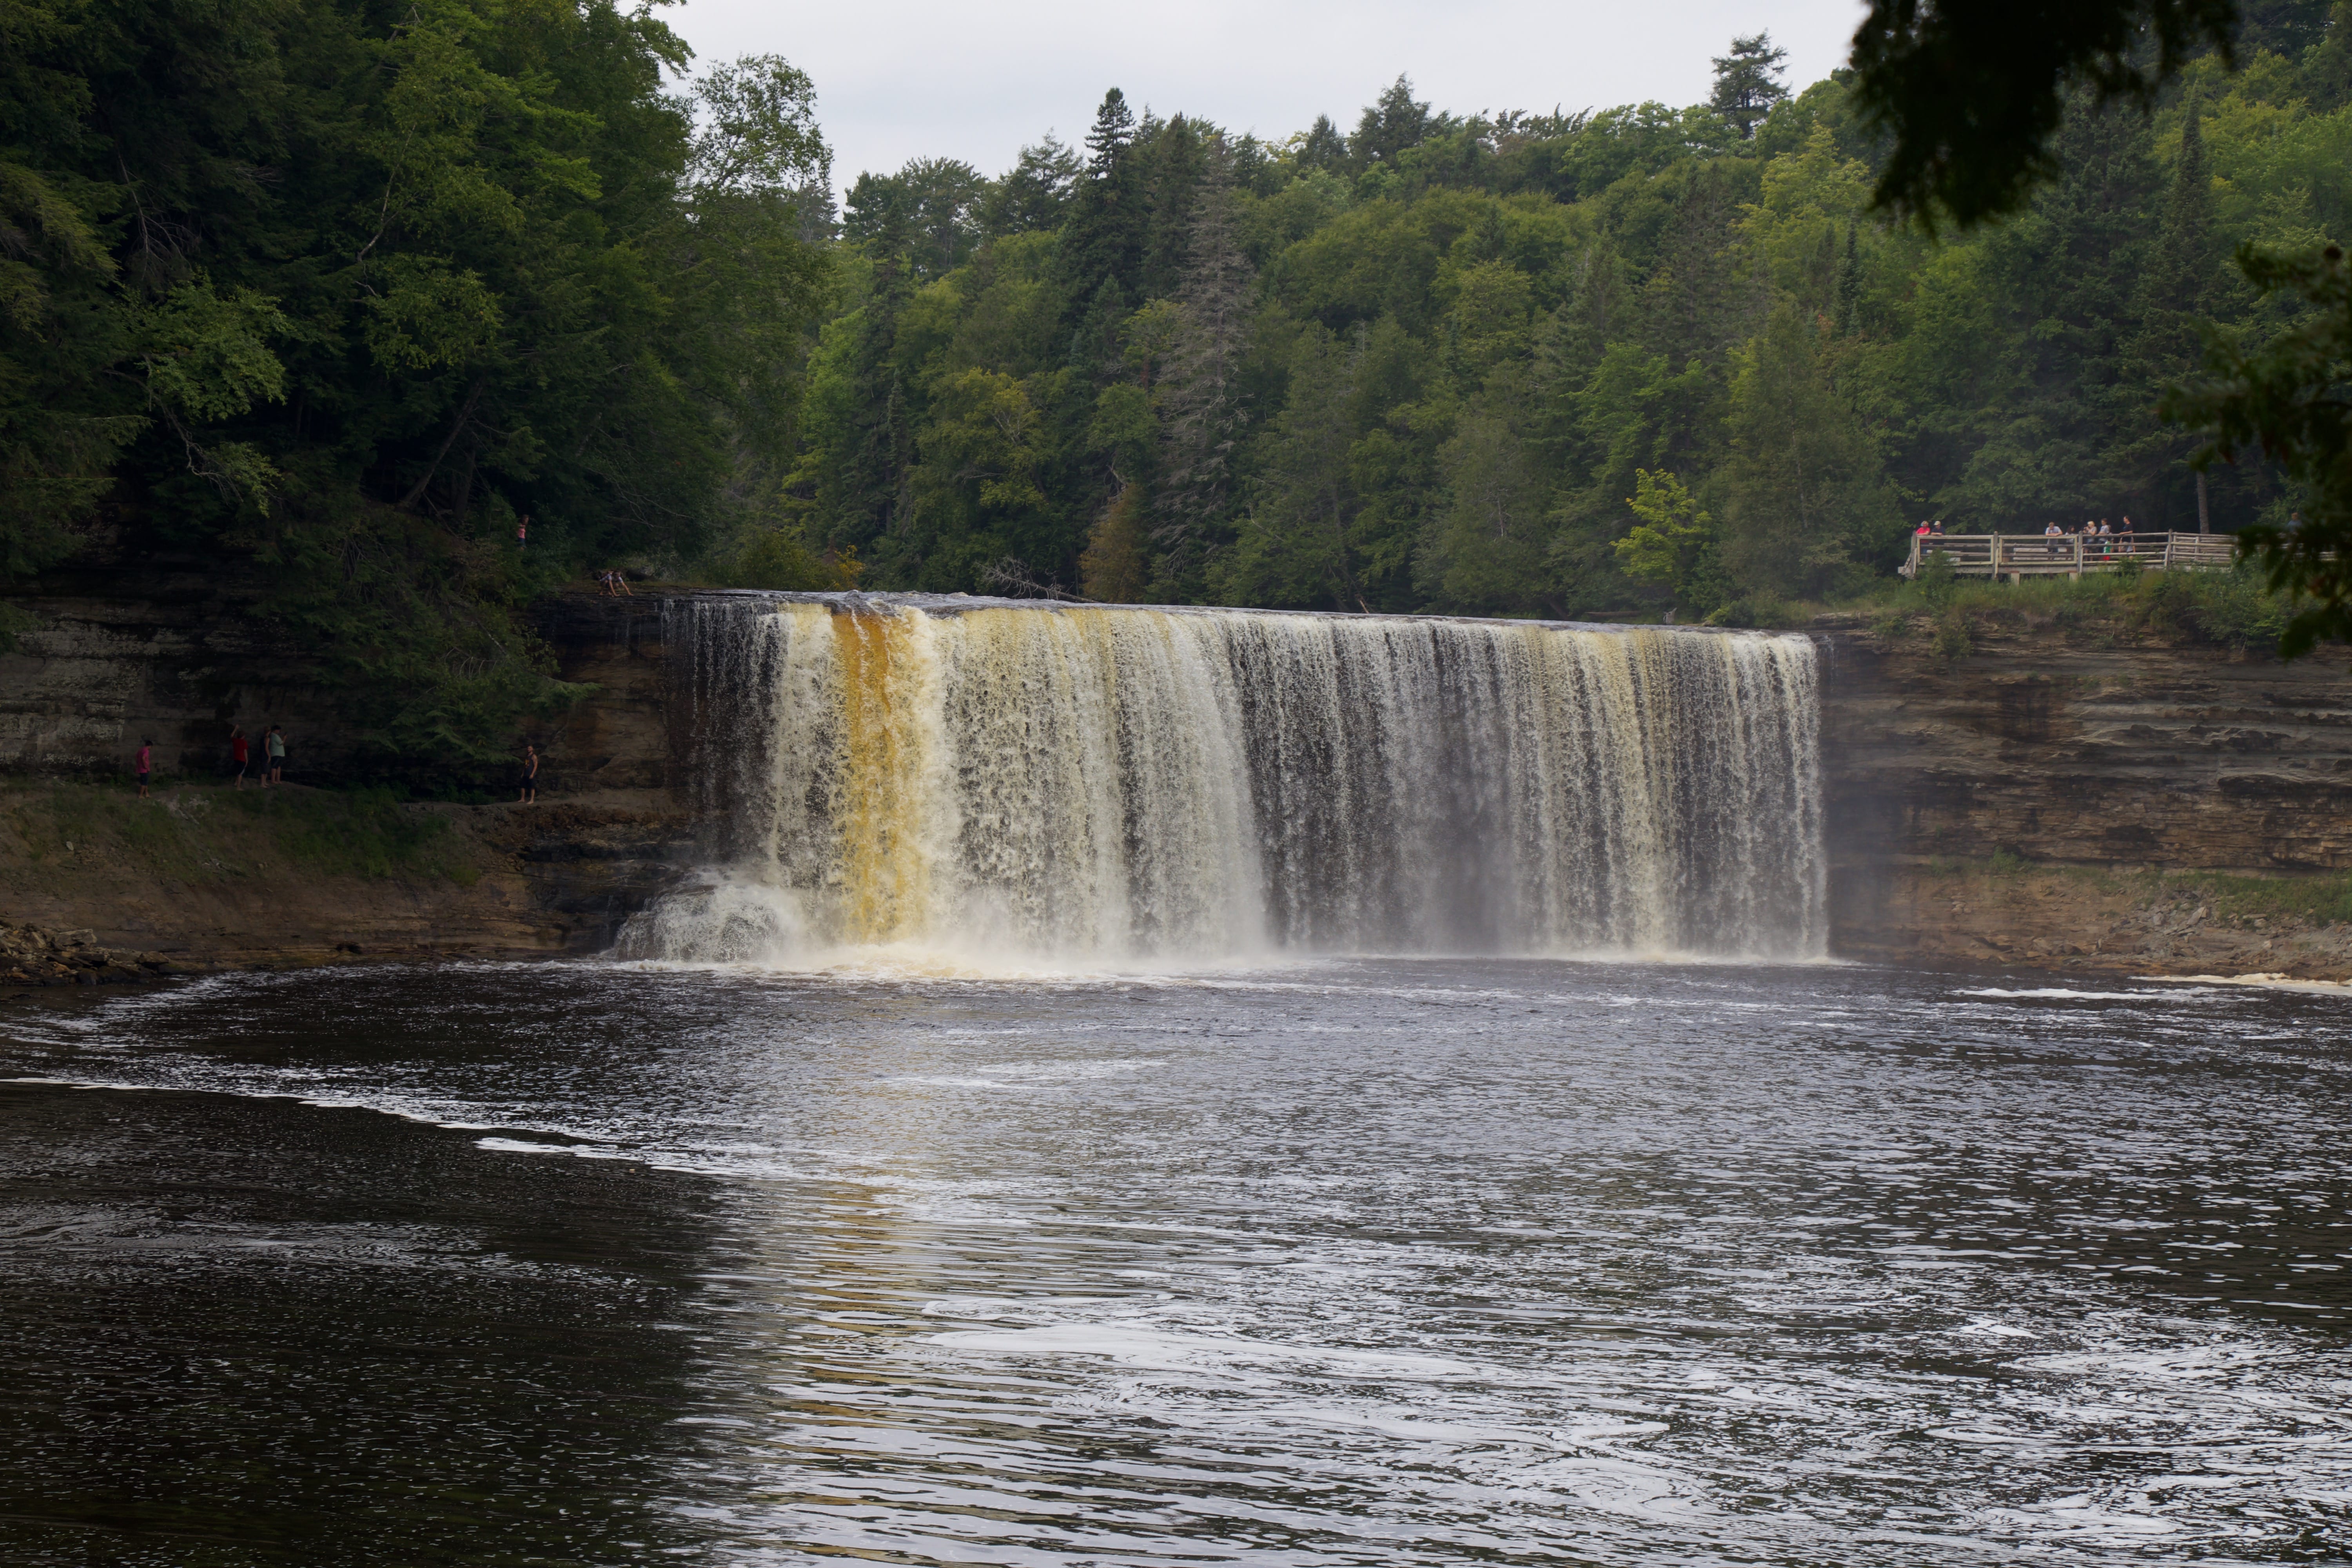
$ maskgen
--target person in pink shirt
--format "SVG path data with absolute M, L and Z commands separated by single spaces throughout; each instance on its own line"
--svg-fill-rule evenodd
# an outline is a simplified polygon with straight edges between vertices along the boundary
M 152 738 L 146 738 L 137 754 L 137 775 L 139 798 L 148 798 L 152 766 L 152 753 L 153 743 Z

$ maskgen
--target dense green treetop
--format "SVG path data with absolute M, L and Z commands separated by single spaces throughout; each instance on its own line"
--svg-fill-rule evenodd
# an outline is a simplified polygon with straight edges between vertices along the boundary
M 1892 149 L 1848 72 L 1790 93 L 1768 37 L 1734 39 L 1706 104 L 1458 116 L 1421 101 L 1400 78 L 1342 132 L 1330 116 L 1276 143 L 1106 97 L 1081 160 L 1046 147 L 962 202 L 965 260 L 924 237 L 847 237 L 837 312 L 817 335 L 787 500 L 814 550 L 856 551 L 871 585 L 962 590 L 1022 580 L 1115 597 L 1534 616 L 1632 610 L 1756 617 L 1775 599 L 1832 598 L 1885 581 L 1922 517 L 1959 531 L 2130 516 L 2141 530 L 2197 527 L 2194 435 L 2158 416 L 2163 389 L 2198 371 L 2203 321 L 2264 334 L 2308 307 L 2252 288 L 2229 260 L 2238 240 L 2313 248 L 2346 230 L 2352 195 L 2352 81 L 2337 11 L 2295 0 L 2248 7 L 2228 37 L 2239 70 L 2197 32 L 2144 93 L 2097 79 L 2058 99 L 2042 188 L 2015 216 L 1941 238 L 1880 215 Z M 2285 517 L 2297 481 L 2252 452 L 2210 474 L 2210 515 L 2224 530 Z M 860 180 L 860 206 L 919 208 L 935 164 Z M 1227 194 L 1202 204 L 1211 164 Z M 1239 246 L 1201 247 L 1203 224 Z
M 18 576 L 70 557 L 94 526 L 265 571 L 270 616 L 343 679 L 386 754 L 465 755 L 507 745 L 515 712 L 559 699 L 513 610 L 559 574 L 625 553 L 698 552 L 727 521 L 741 476 L 792 456 L 803 324 L 820 300 L 827 258 L 802 237 L 803 190 L 830 183 L 808 80 L 779 59 L 751 59 L 704 73 L 690 98 L 663 87 L 689 54 L 649 11 L 583 0 L 0 0 L 0 566 Z

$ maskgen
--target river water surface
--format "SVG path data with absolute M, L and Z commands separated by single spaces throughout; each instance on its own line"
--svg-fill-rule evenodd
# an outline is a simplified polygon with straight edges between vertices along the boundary
M 140 995 L 20 1004 L 0 1016 L 0 1543 L 7 1563 L 1783 1563 L 2341 1560 L 2351 1549 L 2352 1003 L 2234 988 L 1912 974 L 1871 968 L 1380 960 L 1192 974 L 979 979 L 571 965 L 352 969 L 215 979 Z

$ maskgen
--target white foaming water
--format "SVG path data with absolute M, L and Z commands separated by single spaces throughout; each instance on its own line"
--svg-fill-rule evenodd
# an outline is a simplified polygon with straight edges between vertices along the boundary
M 804 967 L 862 953 L 950 966 L 1198 962 L 1293 952 L 1667 953 L 1715 957 L 1818 958 L 1826 941 L 1815 653 L 1803 637 L 1713 631 L 851 596 L 705 595 L 670 609 L 669 643 L 682 652 L 694 770 L 718 832 L 718 877 L 667 897 L 627 923 L 617 948 L 624 958 Z

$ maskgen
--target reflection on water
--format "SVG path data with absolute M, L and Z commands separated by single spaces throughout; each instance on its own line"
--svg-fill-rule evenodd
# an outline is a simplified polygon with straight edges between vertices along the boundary
M 1369 960 L 1228 974 L 996 983 L 567 966 L 363 970 L 205 982 L 176 992 L 6 1016 L 0 1123 L 0 1559 L 37 1563 L 646 1562 L 1833 1563 L 2339 1558 L 2352 1544 L 2346 1345 L 2352 1005 L 2241 990 L 1943 979 L 1872 971 Z

